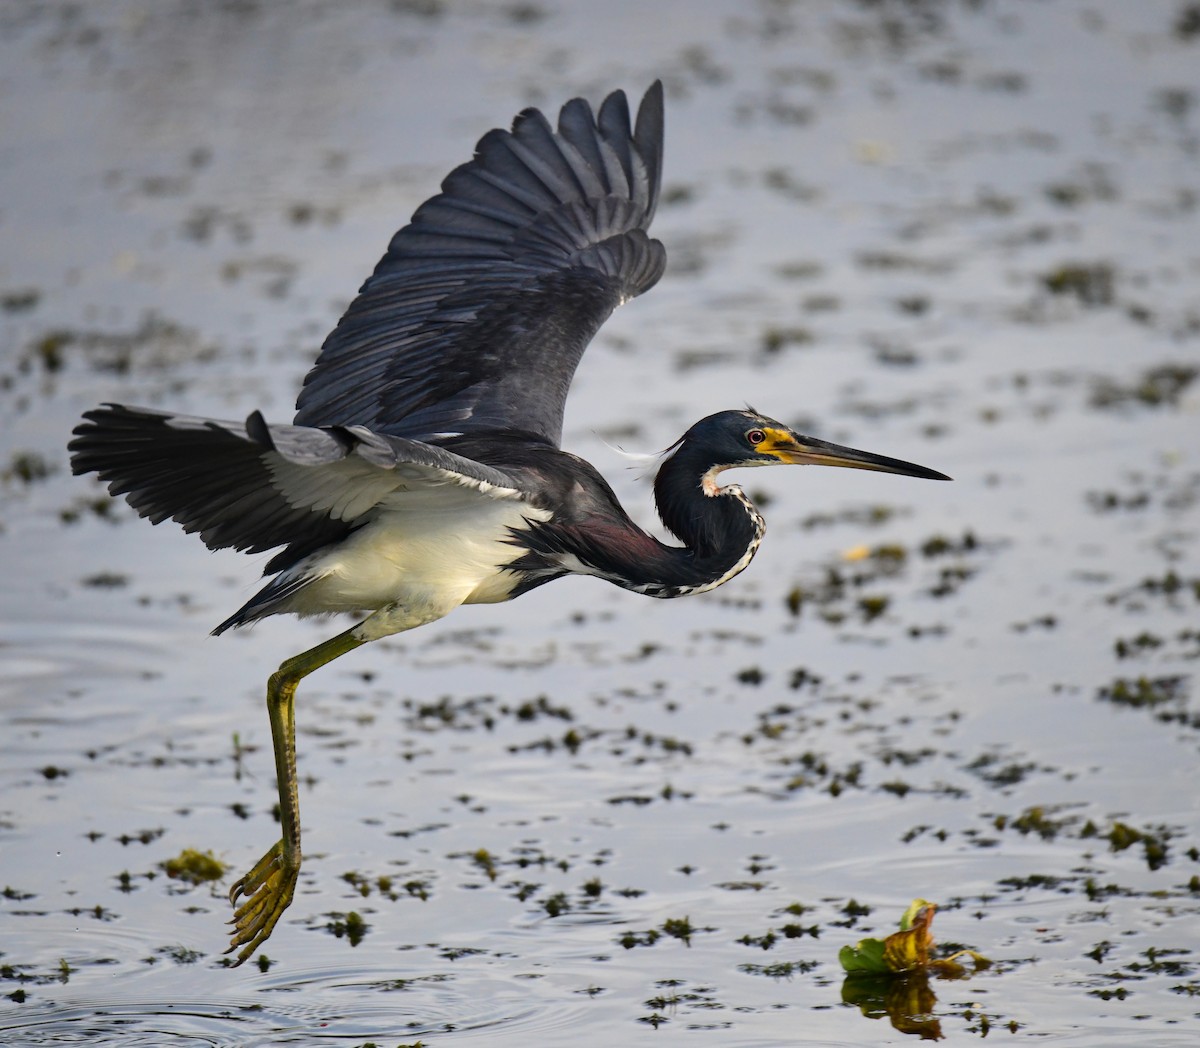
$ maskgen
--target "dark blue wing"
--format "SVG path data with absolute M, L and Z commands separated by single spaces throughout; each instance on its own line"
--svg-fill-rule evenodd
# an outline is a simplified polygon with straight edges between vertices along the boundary
M 610 94 L 595 117 L 585 100 L 573 99 L 561 109 L 557 132 L 535 108 L 518 115 L 511 132 L 495 130 L 480 139 L 474 159 L 453 171 L 442 184 L 442 193 L 423 204 L 392 240 L 388 251 L 326 342 L 298 397 L 296 423 L 305 426 L 362 425 L 379 432 L 416 436 L 496 429 L 519 430 L 558 443 L 567 390 L 585 348 L 614 307 L 652 287 L 664 271 L 665 250 L 644 232 L 654 213 L 660 187 L 663 128 L 662 86 L 656 82 L 643 98 L 633 130 L 624 92 Z
M 312 551 L 337 542 L 370 518 L 381 501 L 411 491 L 449 485 L 467 487 L 489 498 L 533 499 L 528 471 L 508 471 L 463 457 L 443 448 L 399 436 L 373 433 L 359 426 L 324 429 L 267 424 L 257 411 L 243 424 L 110 404 L 86 413 L 69 446 L 74 473 L 96 472 L 114 496 L 122 494 L 136 511 L 156 524 L 170 518 L 200 537 L 210 549 L 231 548 L 255 553 L 286 545 L 265 567 L 266 575 L 281 570 Z

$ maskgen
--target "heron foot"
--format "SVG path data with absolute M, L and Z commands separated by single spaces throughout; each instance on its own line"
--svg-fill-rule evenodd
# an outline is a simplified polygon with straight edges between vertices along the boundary
M 236 908 L 231 923 L 234 927 L 227 953 L 239 950 L 233 966 L 241 965 L 269 937 L 280 918 L 292 901 L 300 867 L 299 859 L 288 856 L 284 843 L 281 839 L 273 845 L 250 871 L 233 885 L 230 892 L 230 901 Z

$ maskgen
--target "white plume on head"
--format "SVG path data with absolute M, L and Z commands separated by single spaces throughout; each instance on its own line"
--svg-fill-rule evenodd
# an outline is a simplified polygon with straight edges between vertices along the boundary
M 637 479 L 652 478 L 663 461 L 678 448 L 679 440 L 663 450 L 655 452 L 631 452 L 596 434 L 601 442 L 620 457 L 626 461 L 626 468 L 632 470 L 642 470 Z

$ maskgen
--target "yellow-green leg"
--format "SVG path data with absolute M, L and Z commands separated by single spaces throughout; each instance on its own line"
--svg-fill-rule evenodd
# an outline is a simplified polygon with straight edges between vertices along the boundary
M 235 926 L 228 952 L 239 950 L 234 965 L 241 965 L 268 938 L 293 897 L 302 858 L 296 761 L 294 695 L 299 682 L 310 673 L 365 642 L 353 636 L 356 627 L 284 662 L 268 681 L 267 701 L 278 782 L 282 836 L 244 877 L 235 883 L 230 892 L 230 900 L 236 907 L 231 923 Z

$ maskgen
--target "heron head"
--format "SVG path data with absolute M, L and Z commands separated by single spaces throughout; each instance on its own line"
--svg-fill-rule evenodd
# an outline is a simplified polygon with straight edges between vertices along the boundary
M 789 427 L 752 409 L 721 411 L 695 423 L 680 440 L 678 449 L 707 460 L 709 477 L 722 470 L 735 467 L 783 464 L 835 466 L 886 472 L 925 479 L 950 480 L 944 474 L 907 461 L 843 446 L 797 433 Z

